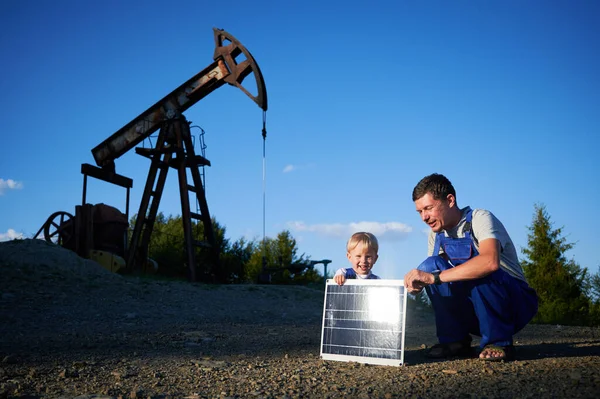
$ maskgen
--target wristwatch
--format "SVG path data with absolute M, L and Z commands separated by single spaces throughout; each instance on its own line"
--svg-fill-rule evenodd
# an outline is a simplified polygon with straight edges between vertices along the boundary
M 434 285 L 439 285 L 443 283 L 441 281 L 440 278 L 441 271 L 439 270 L 435 270 L 437 271 L 433 271 L 432 273 L 434 277 Z

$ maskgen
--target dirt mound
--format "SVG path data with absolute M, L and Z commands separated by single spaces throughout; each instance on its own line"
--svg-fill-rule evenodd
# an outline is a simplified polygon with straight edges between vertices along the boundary
M 0 289 L 6 289 L 15 290 L 15 284 L 22 282 L 31 283 L 35 282 L 65 285 L 72 285 L 84 281 L 92 281 L 100 279 L 109 282 L 115 282 L 123 279 L 118 275 L 112 273 L 93 261 L 82 258 L 72 251 L 52 243 L 36 239 L 26 239 L 0 242 L 0 271 L 2 275 L 0 282 Z

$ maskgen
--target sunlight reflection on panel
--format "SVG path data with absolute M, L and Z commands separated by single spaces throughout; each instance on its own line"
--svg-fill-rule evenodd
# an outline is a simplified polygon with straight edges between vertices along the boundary
M 400 305 L 398 289 L 397 288 L 383 287 L 368 287 L 367 292 L 368 309 L 367 320 L 391 323 L 398 323 L 401 315 L 400 310 Z

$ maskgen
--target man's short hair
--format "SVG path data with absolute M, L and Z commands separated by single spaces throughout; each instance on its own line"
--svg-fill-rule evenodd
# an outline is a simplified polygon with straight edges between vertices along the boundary
M 452 194 L 456 198 L 456 192 L 451 182 L 444 175 L 435 173 L 430 175 L 429 175 L 420 180 L 413 190 L 412 197 L 413 202 L 423 197 L 428 193 L 432 195 L 433 199 L 438 200 L 443 200 L 447 198 L 448 194 Z

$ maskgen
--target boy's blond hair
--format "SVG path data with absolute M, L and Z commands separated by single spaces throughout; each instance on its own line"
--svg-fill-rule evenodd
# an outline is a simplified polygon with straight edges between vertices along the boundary
M 377 255 L 379 246 L 377 239 L 372 233 L 366 232 L 358 232 L 353 234 L 350 238 L 347 243 L 347 252 L 352 251 L 361 242 L 365 247 L 368 250 L 372 249 Z

